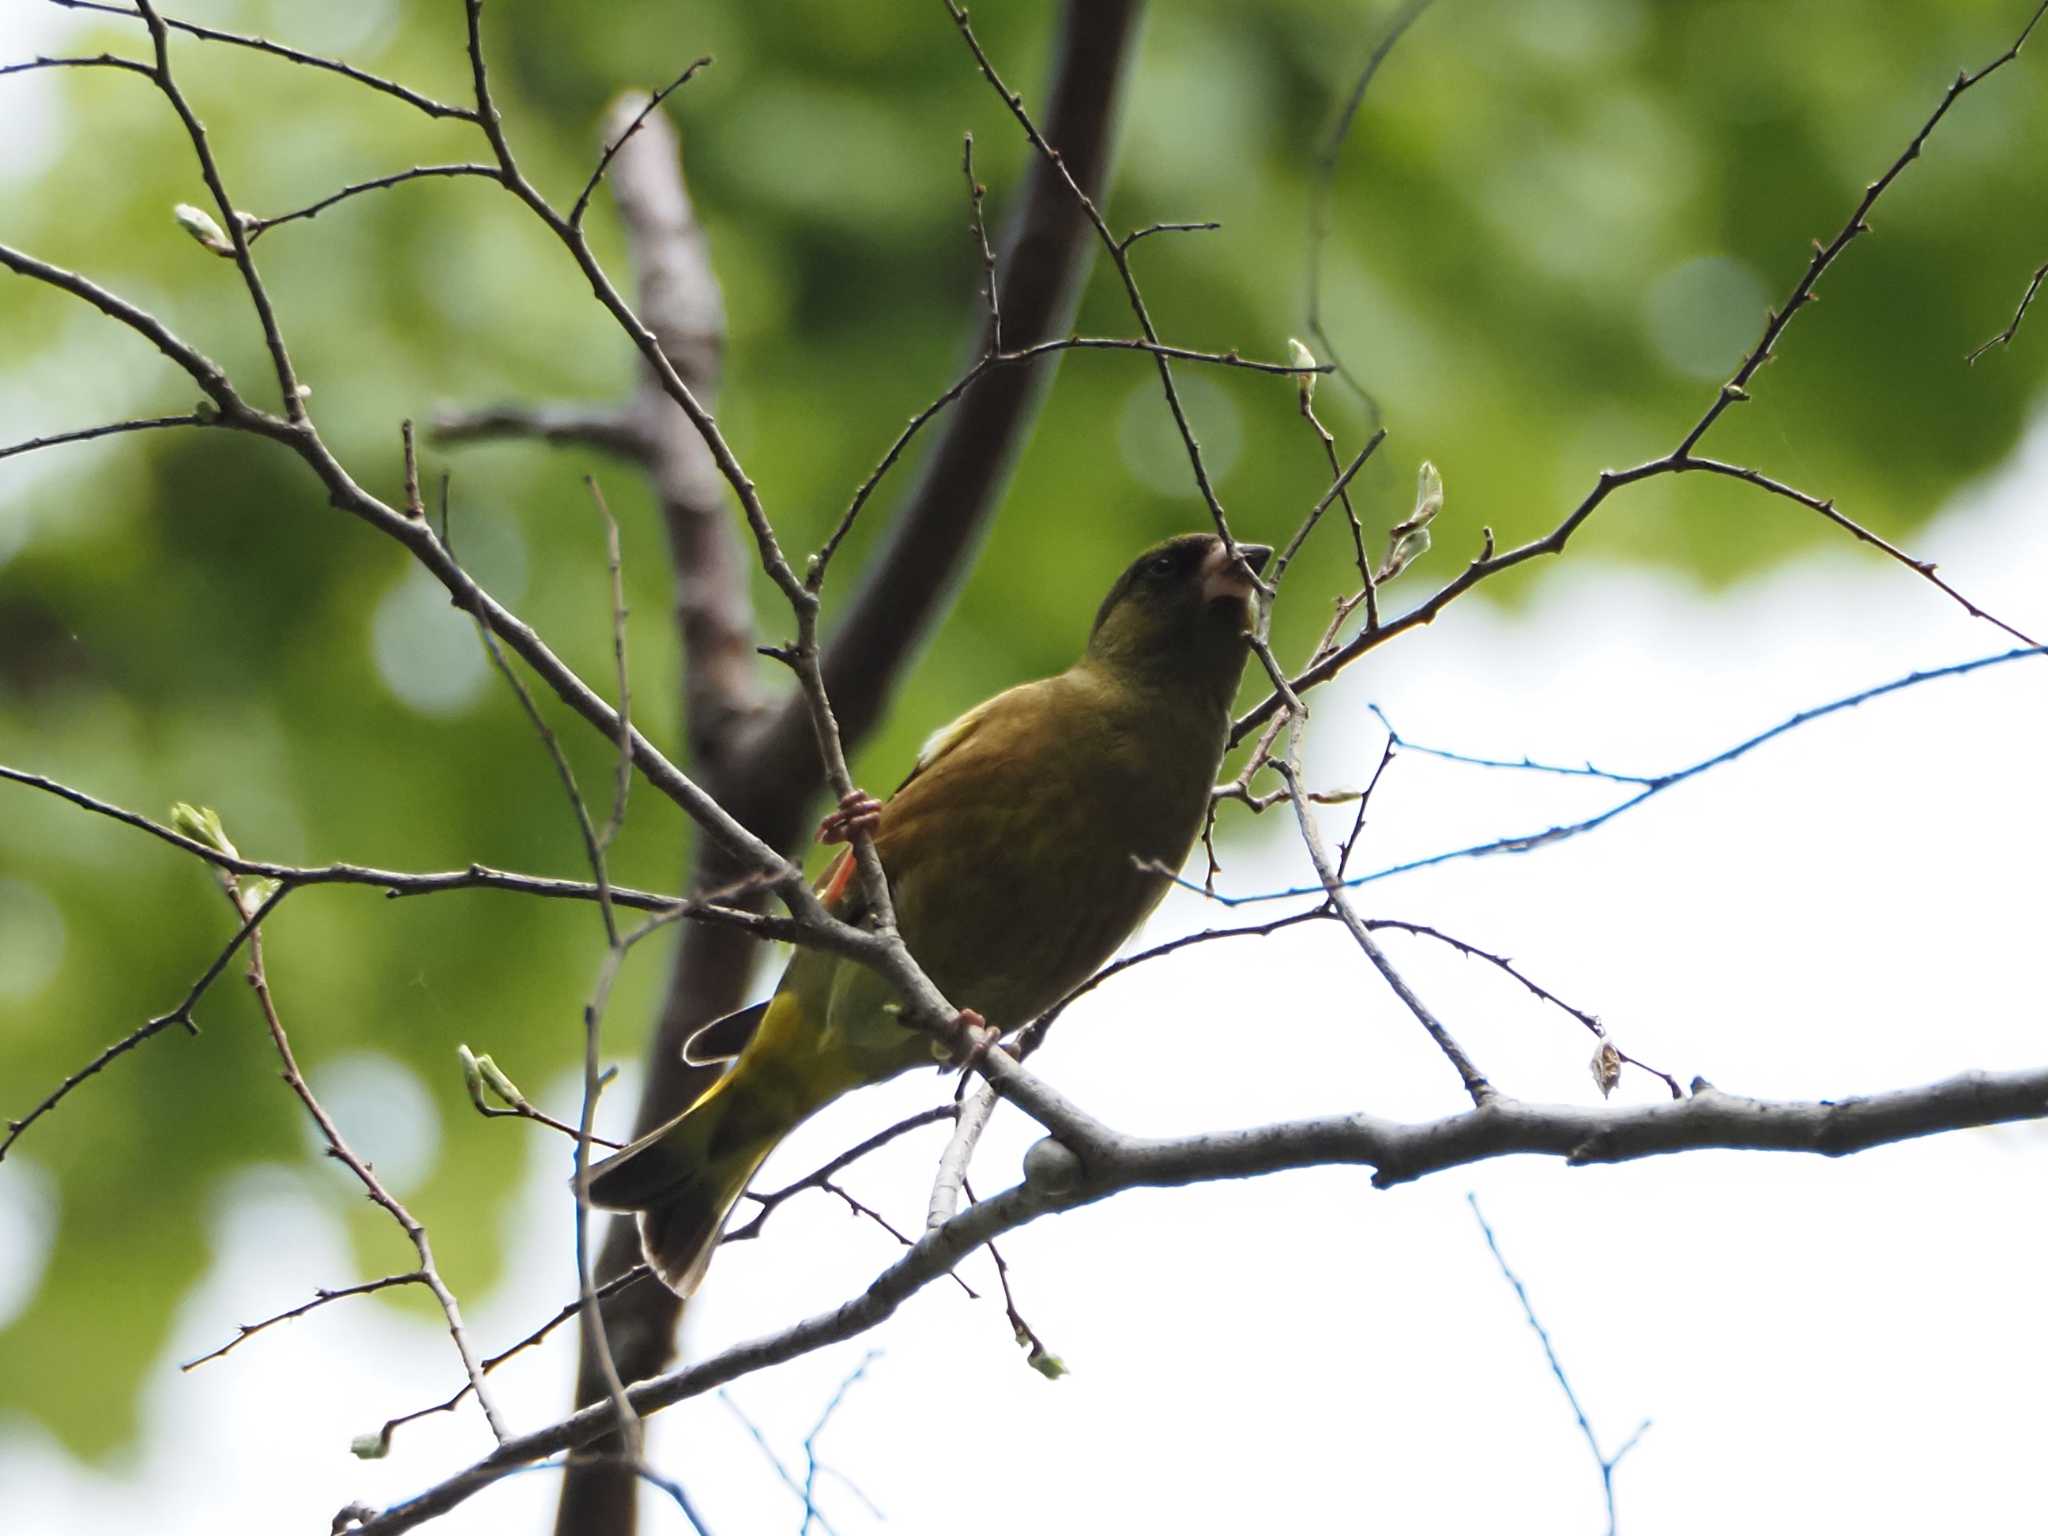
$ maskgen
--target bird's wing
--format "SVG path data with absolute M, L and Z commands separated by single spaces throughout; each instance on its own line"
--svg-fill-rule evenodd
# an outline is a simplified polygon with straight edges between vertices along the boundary
M 974 735 L 994 710 L 1016 690 L 1012 689 L 986 700 L 935 731 L 926 739 L 910 771 L 897 787 L 898 793 L 934 764 L 962 745 Z
M 991 717 L 1003 712 L 1005 706 L 1036 685 L 1024 684 L 995 695 L 933 732 L 925 741 L 911 769 L 893 793 L 891 800 L 976 736 Z M 857 894 L 853 853 L 849 846 L 828 868 L 817 888 L 820 898 L 830 911 L 844 919 L 848 918 L 847 902 Z M 886 832 L 890 818 L 889 804 L 883 806 L 881 832 Z
M 693 1066 L 717 1065 L 737 1058 L 757 1030 L 772 998 L 725 1015 L 701 1027 L 688 1037 L 683 1047 L 683 1058 L 686 1064 Z

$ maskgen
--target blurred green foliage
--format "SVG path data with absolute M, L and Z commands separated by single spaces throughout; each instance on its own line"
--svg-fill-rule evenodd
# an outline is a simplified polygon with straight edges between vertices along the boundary
M 1442 466 L 1450 501 L 1411 593 L 1456 568 L 1487 523 L 1506 541 L 1547 529 L 1606 466 L 1667 450 L 1861 189 L 1907 142 L 1957 68 L 1993 57 L 2023 20 L 2020 0 L 1439 0 L 1384 68 L 1342 158 L 1326 270 L 1329 325 L 1384 407 L 1392 439 L 1359 484 L 1378 527 L 1404 514 L 1421 457 Z M 244 851 L 281 860 L 580 871 L 578 841 L 545 760 L 460 624 L 394 547 L 332 512 L 295 459 L 251 440 L 182 431 L 65 448 L 0 465 L 0 757 L 161 817 L 176 798 L 217 806 Z M 937 6 L 493 6 L 487 22 L 498 91 L 528 171 L 565 203 L 591 164 L 596 122 L 616 90 L 659 83 L 700 52 L 718 60 L 672 104 L 731 314 L 721 419 L 793 550 L 812 547 L 903 420 L 957 371 L 976 308 L 958 146 L 969 128 L 999 218 L 1025 149 Z M 2031 53 L 1952 114 L 1709 447 L 1810 488 L 1901 538 L 2014 445 L 2048 364 L 2041 333 L 1966 370 L 1963 353 L 2002 327 L 2048 243 L 2048 94 Z M 366 1275 L 410 1262 L 336 1171 L 319 1166 L 242 988 L 226 980 L 200 1009 L 201 1037 L 169 1032 L 113 1066 L 24 1139 L 0 1180 L 40 1167 L 57 1189 L 54 1238 L 33 1295 L 0 1331 L 0 1410 L 31 1413 L 81 1453 L 106 1454 L 132 1433 L 136 1385 L 207 1259 L 207 1213 L 233 1171 L 259 1161 L 300 1163 L 359 1234 Z M 605 396 L 630 387 L 632 356 L 543 230 L 487 182 L 425 182 L 364 198 L 267 235 L 258 248 L 320 424 L 359 480 L 397 497 L 400 421 L 444 401 Z M 492 1283 L 509 1155 L 564 1160 L 566 1149 L 468 1112 L 453 1046 L 487 1048 L 535 1094 L 580 1051 L 578 1012 L 599 956 L 594 912 L 480 893 L 402 902 L 339 887 L 297 894 L 268 931 L 274 982 L 308 1069 L 371 1051 L 418 1075 L 440 1147 L 407 1188 L 461 1293 Z M 1169 340 L 1278 358 L 1303 322 L 1303 240 L 1313 151 L 1387 13 L 1358 3 L 1181 1 L 1150 17 L 1131 84 L 1111 221 L 1219 218 L 1220 233 L 1157 237 L 1137 253 L 1150 304 Z M 1127 354 L 1070 356 L 979 564 L 860 774 L 889 783 L 921 734 L 996 687 L 1065 663 L 1109 574 L 1147 539 L 1203 521 L 1148 364 Z M 176 1002 L 233 925 L 208 875 L 160 844 L 29 791 L 0 785 L 0 1109 L 15 1116 L 101 1045 Z M 176 228 L 172 204 L 207 201 L 175 119 L 136 76 L 71 70 L 0 81 L 39 127 L 0 184 L 0 237 L 146 303 L 270 404 L 260 340 L 233 271 Z M 670 743 L 677 676 L 659 525 L 634 474 L 585 454 L 511 447 L 428 453 L 429 476 L 451 469 L 457 550 L 591 679 L 609 677 L 602 543 L 578 476 L 595 468 L 624 523 L 641 723 Z M 475 136 L 325 74 L 187 39 L 174 56 L 243 207 L 271 214 L 398 167 L 483 155 Z M 139 340 L 50 289 L 0 281 L 0 437 L 190 408 L 196 389 Z M 1581 537 L 1587 556 L 1661 561 L 1721 581 L 1830 534 L 1790 506 L 1725 485 L 1663 480 L 1618 498 Z M 1285 379 L 1181 369 L 1222 495 L 1247 537 L 1282 536 L 1327 479 Z M 460 5 L 248 3 L 193 7 L 193 17 L 335 51 L 453 102 L 466 99 Z M 1014 84 L 1039 98 L 1053 10 L 1014 4 L 978 10 L 975 23 Z M 643 792 L 614 865 L 617 879 L 673 887 L 687 830 Z M 1342 582 L 1342 534 L 1320 533 L 1279 631 L 1296 655 Z M 652 955 L 633 965 L 613 1007 L 613 1052 L 628 1058 L 664 978 Z M 60 12 L 42 52 L 143 51 L 140 29 Z M 1082 329 L 1130 334 L 1121 295 L 1098 267 Z M 1349 453 L 1367 428 L 1362 408 L 1326 383 L 1317 403 Z M 587 784 L 606 783 L 603 744 L 564 728 Z M 885 492 L 841 563 L 850 575 L 891 512 Z M 599 200 L 600 252 L 622 272 L 621 244 Z M 767 638 L 785 628 L 764 587 Z

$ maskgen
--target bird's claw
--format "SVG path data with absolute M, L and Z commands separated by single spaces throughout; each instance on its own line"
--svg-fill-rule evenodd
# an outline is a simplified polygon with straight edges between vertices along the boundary
M 983 1016 L 971 1009 L 962 1009 L 954 1020 L 960 1039 L 952 1055 L 953 1064 L 963 1073 L 973 1070 L 996 1044 L 1000 1038 L 1000 1032 L 988 1025 Z
M 879 824 L 882 802 L 859 788 L 854 788 L 842 797 L 836 809 L 823 818 L 817 831 L 817 841 L 827 844 L 851 842 L 856 835 L 872 835 Z

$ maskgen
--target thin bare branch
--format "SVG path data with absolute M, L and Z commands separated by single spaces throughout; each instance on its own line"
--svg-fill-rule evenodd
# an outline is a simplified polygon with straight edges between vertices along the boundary
M 1125 251 L 1140 240 L 1163 233 L 1207 232 L 1220 230 L 1223 226 L 1219 221 L 1182 221 L 1178 222 L 1157 222 L 1137 229 L 1126 235 L 1118 242 L 1119 248 Z
M 869 1137 L 798 1180 L 766 1194 L 749 1191 L 746 1197 L 761 1207 L 748 1222 L 725 1233 L 720 1241 L 728 1243 L 756 1238 L 769 1216 L 789 1198 L 807 1189 L 823 1189 L 841 1171 L 903 1135 L 928 1125 L 955 1120 L 956 1108 L 950 1102 L 904 1118 Z
M 1354 566 L 1360 578 L 1359 595 L 1366 609 L 1365 633 L 1370 633 L 1379 627 L 1377 583 L 1366 547 L 1363 527 L 1348 491 L 1343 489 L 1341 497 L 1352 541 Z M 1300 412 L 1322 445 L 1333 480 L 1341 480 L 1335 437 L 1323 424 L 1313 409 L 1311 389 L 1305 381 L 1300 393 Z M 1368 447 L 1374 446 L 1383 433 L 1378 433 Z
M 49 793 L 85 810 L 128 825 L 229 873 L 277 880 L 290 887 L 337 884 L 379 887 L 390 897 L 408 897 L 471 889 L 490 889 L 552 899 L 596 901 L 600 894 L 594 883 L 525 874 L 475 864 L 458 871 L 408 872 L 344 863 L 315 866 L 286 865 L 231 855 L 186 837 L 163 824 L 42 775 L 0 764 L 0 778 Z M 691 901 L 673 895 L 615 886 L 610 893 L 616 905 L 654 913 L 688 915 L 682 910 L 723 899 L 724 892 Z
M 588 1178 L 598 1096 L 606 1079 L 601 1069 L 601 1025 L 611 992 L 625 959 L 629 941 L 622 936 L 610 891 L 607 852 L 625 817 L 632 764 L 632 733 L 625 635 L 626 619 L 618 529 L 593 478 L 585 479 L 605 528 L 618 701 L 615 712 L 619 762 L 612 817 L 601 832 L 596 826 L 568 759 L 517 671 L 510 664 L 481 611 L 475 614 L 477 629 L 493 663 L 514 692 L 556 772 L 581 837 L 598 893 L 598 908 L 608 947 L 583 1013 L 584 1039 L 583 1081 L 573 1163 L 574 1254 L 584 1329 L 606 1384 L 622 1459 L 637 1468 L 642 1463 L 642 1437 L 605 1334 L 589 1237 L 590 1205 Z M 650 918 L 641 932 L 652 931 L 662 918 Z M 447 528 L 444 481 L 443 538 Z
M 215 159 L 206 130 L 175 79 L 169 57 L 169 30 L 150 0 L 134 0 L 149 30 L 155 54 L 155 83 L 182 122 L 205 181 L 215 201 L 232 253 L 269 351 L 286 418 L 295 424 L 306 421 L 305 394 L 289 355 L 275 308 L 251 256 L 249 237 Z
M 1591 816 L 1529 832 L 1516 833 L 1406 861 L 1348 879 L 1343 883 L 1352 888 L 1459 859 L 1528 852 L 1595 830 L 1659 794 L 1743 756 L 1761 746 L 1811 722 L 1929 682 L 1957 677 L 2014 661 L 2048 655 L 2048 648 L 2019 648 L 1942 667 L 1918 671 L 1802 711 L 1711 756 L 1663 774 L 1647 777 L 1607 774 L 1595 771 L 1592 776 L 1640 786 L 1636 793 Z M 1317 887 L 1298 887 L 1246 896 L 1212 895 L 1213 899 L 1227 907 L 1317 894 Z M 1542 764 L 1486 759 L 1459 759 L 1490 767 L 1551 773 L 1569 771 Z
M 1004 1302 L 1006 1316 L 1017 1344 L 1026 1351 L 1026 1364 L 1050 1380 L 1055 1380 L 1069 1372 L 1065 1362 L 1046 1347 L 1042 1338 L 1023 1315 L 1016 1301 L 1010 1278 L 1010 1268 L 997 1243 L 992 1239 L 985 1246 L 996 1272 Z M 963 1176 L 962 1183 L 967 1199 L 971 1202 L 976 1199 L 970 1182 Z
M 629 802 L 633 771 L 630 737 L 631 723 L 631 690 L 628 657 L 628 611 L 624 589 L 622 550 L 618 525 L 593 475 L 583 478 L 603 525 L 611 607 L 611 633 L 619 731 L 612 808 L 596 839 L 599 850 L 608 852 L 623 828 Z M 597 882 L 608 889 L 608 876 Z
M 590 176 L 571 208 L 567 221 L 572 228 L 580 228 L 590 202 L 614 158 L 666 98 L 692 79 L 696 73 L 714 62 L 708 55 L 695 60 L 666 85 L 652 94 L 623 128 L 606 143 Z
M 558 1327 L 580 1314 L 583 1304 L 580 1296 L 563 1306 L 549 1319 L 504 1350 L 481 1361 L 481 1372 L 487 1375 L 507 1360 L 540 1343 Z M 445 1401 L 399 1415 L 387 1421 L 373 1439 L 379 1455 L 387 1453 L 396 1430 L 406 1424 L 437 1413 L 453 1411 L 474 1389 L 466 1382 Z M 597 1288 L 600 1299 L 607 1298 L 652 1275 L 651 1268 L 641 1263 Z
M 496 167 L 470 162 L 415 166 L 399 172 L 350 184 L 313 203 L 280 215 L 243 220 L 251 243 L 273 227 L 296 221 L 313 219 L 328 208 L 365 193 L 423 179 L 445 179 L 475 177 L 497 180 L 499 174 Z
M 973 137 L 970 131 L 963 136 L 962 170 L 967 184 L 971 210 L 970 232 L 973 236 L 983 270 L 984 294 L 989 313 L 989 338 L 985 355 L 1003 353 L 1000 301 L 995 258 L 989 242 L 983 212 L 983 204 L 986 188 L 976 179 L 973 162 Z
M 1267 578 L 1270 585 L 1277 588 L 1288 567 L 1312 531 L 1332 503 L 1341 498 L 1355 530 L 1358 522 L 1351 509 L 1348 489 L 1351 481 L 1384 441 L 1387 435 L 1384 429 L 1375 431 L 1351 461 L 1340 469 L 1335 456 L 1334 439 L 1326 439 L 1333 479 L 1330 489 L 1315 503 L 1274 561 Z M 1366 592 L 1370 603 L 1373 586 L 1368 573 Z
M 1416 742 L 1399 732 L 1392 724 L 1382 707 L 1373 701 L 1366 706 L 1387 731 L 1390 745 L 1406 751 L 1447 761 L 1492 769 L 1523 771 L 1568 777 L 1582 777 L 1623 784 L 1648 785 L 1656 782 L 1655 777 L 1622 773 L 1601 769 L 1589 762 L 1581 764 L 1551 764 L 1524 757 L 1512 760 L 1478 755 Z
M 151 1019 L 103 1049 L 79 1069 L 70 1074 L 23 1117 L 7 1120 L 5 1137 L 0 1139 L 0 1161 L 33 1123 L 56 1108 L 76 1088 L 114 1060 L 176 1023 L 192 1035 L 200 1033 L 192 1011 L 246 942 L 251 939 L 260 923 L 290 894 L 292 887 L 281 882 L 247 913 L 229 942 L 221 949 L 174 1009 Z
M 40 260 L 14 248 L 0 244 L 0 265 L 80 298 L 114 320 L 143 336 L 160 352 L 185 371 L 219 407 L 224 419 L 253 421 L 267 418 L 241 401 L 223 369 L 188 344 L 149 313 L 74 272 Z
M 470 110 L 442 103 L 391 80 L 360 69 L 340 60 L 316 55 L 259 37 L 229 32 L 166 16 L 163 23 L 169 28 L 203 41 L 216 42 L 261 52 L 305 67 L 336 73 L 374 91 L 402 101 L 432 118 L 471 120 Z M 138 9 L 90 0 L 50 0 L 54 4 L 67 9 L 141 20 L 142 14 Z
M 803 1442 L 806 1461 L 806 1473 L 803 1484 L 804 1518 L 798 1536 L 809 1536 L 812 1525 L 817 1522 L 815 1498 L 816 1482 L 820 1468 L 816 1450 L 817 1442 L 852 1388 L 864 1377 L 869 1368 L 880 1355 L 880 1351 L 870 1350 L 853 1370 L 840 1384 Z
M 484 1388 L 482 1370 L 469 1341 L 457 1300 L 438 1272 L 426 1228 L 388 1191 L 368 1164 L 354 1152 L 301 1073 L 279 1014 L 265 969 L 260 928 L 254 926 L 264 914 L 261 907 L 251 907 L 231 876 L 222 878 L 230 902 L 250 926 L 248 979 L 283 1067 L 283 1079 L 317 1126 L 331 1156 L 350 1170 L 373 1203 L 385 1210 L 402 1229 L 418 1256 L 418 1280 L 432 1292 L 443 1313 L 446 1326 L 490 1428 L 502 1446 L 510 1436 L 495 1403 Z
M 1329 902 L 1364 954 L 1455 1070 L 1475 1106 L 1483 1108 L 1499 1094 L 1444 1025 L 1394 966 L 1376 941 L 1368 924 L 1351 906 L 1344 885 L 1325 847 L 1319 826 L 1301 790 L 1298 755 L 1299 715 L 1289 727 L 1297 742 L 1286 758 L 1273 764 L 1287 784 L 1296 811 L 1299 828 Z
M 1611 1457 L 1602 1450 L 1599 1440 L 1558 1357 L 1549 1334 L 1536 1313 L 1524 1285 L 1508 1263 L 1474 1195 L 1468 1192 L 1467 1200 L 1500 1271 L 1514 1293 L 1530 1328 L 1536 1333 L 1554 1379 L 1558 1382 L 1600 1472 L 1607 1522 L 1607 1536 L 1616 1536 L 1618 1528 L 1613 1480 L 1616 1467 L 1652 1425 L 1646 1418 Z
M 1071 990 L 1021 1033 L 1015 1053 L 1019 1060 L 1026 1059 L 1039 1048 L 1060 1016 L 1077 1000 L 1123 972 L 1191 946 L 1221 939 L 1265 936 L 1305 923 L 1334 917 L 1326 907 L 1318 906 L 1269 921 L 1232 928 L 1210 929 L 1183 935 L 1114 961 Z
M 1989 623 L 2025 645 L 2038 646 L 2041 642 L 1980 607 L 1938 575 L 1935 562 L 1917 559 L 1836 509 L 1834 499 L 1817 497 L 1749 468 L 1693 455 L 1673 465 L 1676 471 L 1699 471 L 1736 479 L 1807 508 L 1921 576 L 1965 609 L 1970 616 Z
M 10 445 L 0 446 L 0 459 L 59 445 L 92 440 L 119 434 L 177 427 L 204 427 L 214 424 L 206 418 L 195 414 L 134 419 L 34 438 Z
M 909 419 L 870 474 L 858 486 L 846 510 L 809 565 L 806 580 L 813 590 L 821 589 L 831 561 L 873 493 L 923 427 L 966 394 L 970 387 L 996 370 L 1032 363 L 1047 355 L 1073 350 L 1119 351 L 1291 377 L 1301 372 L 1293 364 L 1244 358 L 1235 352 L 1205 351 L 1136 338 L 1076 337 L 1040 342 L 1008 352 L 983 354 L 968 370 Z
M 2021 324 L 2048 276 L 2048 262 L 2035 269 L 2011 320 L 2005 329 L 1971 351 L 1966 358 L 1966 362 L 1973 365 L 1981 355 L 1993 348 L 2007 345 L 2014 339 Z
M 152 67 L 145 62 L 107 53 L 88 56 L 51 56 L 39 55 L 30 60 L 0 66 L 0 77 L 48 69 L 94 68 L 108 68 L 136 73 L 154 81 L 155 73 Z
M 1774 356 L 1777 343 L 1795 315 L 1815 300 L 1817 283 L 1851 242 L 1870 228 L 1866 218 L 1878 200 L 1918 156 L 1931 133 L 1962 95 L 2014 60 L 2048 9 L 2048 0 L 2040 0 L 2012 45 L 1980 69 L 1959 73 L 1912 139 L 1877 179 L 1867 185 L 1844 225 L 1827 245 L 1815 242 L 1812 256 L 1784 304 L 1768 313 L 1763 333 L 1696 422 L 1669 453 L 1622 471 L 1602 470 L 1593 488 L 1547 535 L 1497 553 L 1488 529 L 1481 554 L 1436 592 L 1397 619 L 1362 632 L 1344 645 L 1320 655 L 1288 682 L 1296 695 L 1330 680 L 1361 655 L 1403 633 L 1429 623 L 1450 603 L 1483 581 L 1536 558 L 1561 553 L 1573 535 L 1615 491 L 1650 478 L 1697 469 L 1735 475 L 1779 495 L 1778 484 L 1757 472 L 1696 457 L 1693 450 L 1730 406 L 1750 399 L 1748 386 L 1758 370 Z M 2018 637 L 2021 632 L 1978 606 L 1934 574 L 1934 564 L 1909 557 L 1836 514 L 1831 503 L 1796 492 L 1792 497 L 1890 554 L 1963 606 L 1967 612 Z M 1284 707 L 1283 691 L 1279 688 L 1237 721 L 1231 739 L 1233 746 Z
M 1773 357 L 1776 343 L 1801 309 L 1814 300 L 1818 281 L 1851 242 L 1871 229 L 1866 218 L 1887 189 L 1921 153 L 1925 142 L 1960 97 L 2014 60 L 2048 10 L 2048 0 L 2040 1 L 2011 45 L 1993 60 L 1974 71 L 1960 71 L 1932 112 L 1905 147 L 1877 179 L 1868 184 L 1847 221 L 1825 247 L 1816 242 L 1809 263 L 1784 304 L 1768 313 L 1762 336 L 1675 451 L 1673 458 L 1685 459 L 1730 405 L 1748 400 L 1747 386 L 1758 370 Z
M 1628 1055 L 1613 1044 L 1607 1028 L 1599 1017 L 1568 1002 L 1530 978 L 1509 958 L 1487 950 L 1430 925 L 1389 918 L 1368 919 L 1367 926 L 1375 931 L 1392 929 L 1432 939 L 1456 950 L 1464 956 L 1485 961 L 1504 973 L 1536 997 L 1574 1018 L 1596 1038 L 1612 1047 L 1619 1060 L 1658 1078 L 1668 1089 L 1673 1099 L 1683 1098 L 1683 1089 L 1674 1076 Z
M 1022 95 L 1006 85 L 974 32 L 966 10 L 953 0 L 942 1 L 984 78 L 1001 99 L 1034 150 L 1056 173 L 1096 234 L 1117 273 L 1130 308 L 1146 341 L 1157 345 L 1160 340 L 1130 264 L 1127 245 L 1112 233 L 1094 198 L 1071 173 L 1060 150 L 1048 140 L 1024 105 Z M 1233 560 L 1236 556 L 1236 542 L 1229 527 L 1227 516 L 1210 479 L 1201 448 L 1178 391 L 1168 356 L 1156 351 L 1152 354 L 1168 409 L 1181 436 L 1197 488 Z
M 312 1300 L 265 1318 L 253 1324 L 238 1324 L 236 1334 L 212 1351 L 180 1364 L 179 1370 L 184 1373 L 224 1356 L 255 1334 L 281 1323 L 294 1320 L 332 1302 L 402 1286 L 425 1283 L 425 1275 L 415 1270 L 338 1288 L 317 1288 Z
M 1306 250 L 1306 328 L 1322 355 L 1332 361 L 1340 378 L 1356 393 L 1376 425 L 1380 414 L 1376 398 L 1345 365 L 1324 323 L 1322 311 L 1322 258 L 1331 226 L 1330 211 L 1338 162 L 1369 88 L 1381 66 L 1410 27 L 1428 7 L 1432 0 L 1404 0 L 1357 75 L 1328 137 L 1314 157 Z
M 0 1139 L 0 1160 L 4 1160 L 7 1153 L 32 1124 L 51 1111 L 78 1086 L 118 1058 L 179 1020 L 173 1013 L 151 1019 L 102 1050 L 83 1066 L 67 1076 L 23 1117 L 7 1119 L 5 1137 Z
M 836 1529 L 822 1511 L 814 1509 L 806 1498 L 804 1485 L 796 1479 L 774 1449 L 759 1426 L 727 1391 L 720 1389 L 717 1396 L 748 1433 L 783 1485 L 798 1499 L 806 1501 L 806 1517 L 814 1520 L 826 1536 L 838 1536 Z

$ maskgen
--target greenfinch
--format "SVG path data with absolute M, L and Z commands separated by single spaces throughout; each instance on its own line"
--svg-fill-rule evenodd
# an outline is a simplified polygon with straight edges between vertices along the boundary
M 1249 645 L 1255 577 L 1271 550 L 1240 543 L 1236 560 L 1214 533 L 1183 534 L 1145 551 L 1122 573 L 1097 611 L 1082 658 L 1062 673 L 1003 691 L 931 736 L 906 780 L 886 803 L 850 800 L 819 831 L 829 841 L 869 831 L 888 880 L 899 930 L 913 955 L 945 997 L 1001 1036 L 1025 1025 L 1100 967 L 1158 904 L 1203 827 Z M 902 1023 L 892 988 L 870 969 L 824 950 L 798 948 L 769 1000 L 705 1027 L 685 1048 L 691 1061 L 733 1064 L 685 1113 L 592 1168 L 589 1197 L 597 1207 L 636 1212 L 646 1260 L 669 1288 L 686 1297 L 699 1285 L 728 1215 L 773 1147 L 802 1121 L 848 1091 L 933 1062 L 932 1040 Z M 823 876 L 819 894 L 836 917 L 859 923 L 865 906 L 850 848 Z

